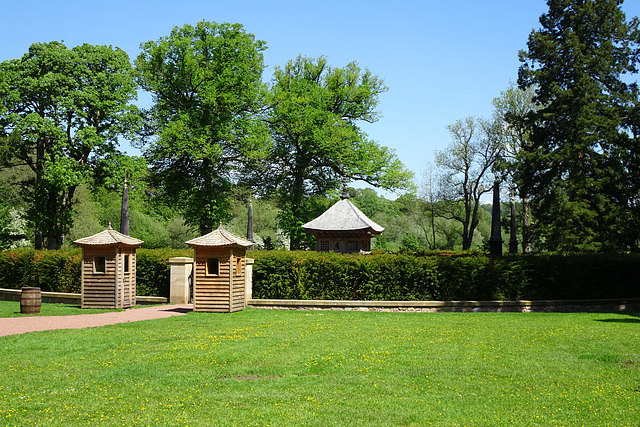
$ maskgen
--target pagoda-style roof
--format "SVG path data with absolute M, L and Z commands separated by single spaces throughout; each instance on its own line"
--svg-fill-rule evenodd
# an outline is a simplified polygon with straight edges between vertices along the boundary
M 371 220 L 351 202 L 347 198 L 343 198 L 332 206 L 319 217 L 301 226 L 305 231 L 310 233 L 345 232 L 351 232 L 358 231 L 364 233 L 381 234 L 384 228 Z
M 94 235 L 76 240 L 73 242 L 79 246 L 102 246 L 117 245 L 119 244 L 129 246 L 139 246 L 143 244 L 143 241 L 123 234 L 113 229 L 112 228 L 110 223 L 107 229 Z
M 227 231 L 220 226 L 219 228 L 203 236 L 188 241 L 185 243 L 192 247 L 206 247 L 229 246 L 237 245 L 244 247 L 249 247 L 254 245 L 254 242 L 238 237 Z

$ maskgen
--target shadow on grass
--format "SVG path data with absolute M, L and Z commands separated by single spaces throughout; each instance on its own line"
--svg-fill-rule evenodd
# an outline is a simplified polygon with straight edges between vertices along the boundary
M 633 317 L 635 318 L 627 318 L 629 317 L 622 318 L 600 319 L 595 320 L 599 322 L 612 323 L 617 323 L 636 324 L 640 324 L 640 312 L 632 312 L 626 313 L 619 313 L 623 315 Z

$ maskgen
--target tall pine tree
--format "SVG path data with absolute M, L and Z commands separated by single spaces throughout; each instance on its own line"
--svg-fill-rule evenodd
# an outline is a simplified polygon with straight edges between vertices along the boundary
M 638 85 L 626 76 L 636 74 L 640 51 L 640 32 L 637 18 L 628 21 L 621 8 L 622 0 L 548 0 L 549 11 L 540 18 L 542 28 L 530 34 L 526 50 L 520 53 L 519 85 L 522 89 L 536 84 L 536 101 L 541 108 L 528 114 L 527 123 L 531 130 L 530 141 L 523 149 L 524 160 L 521 172 L 524 189 L 529 196 L 538 234 L 545 249 L 553 250 L 588 251 L 624 250 L 634 246 L 638 235 L 634 212 L 640 181 L 633 178 L 637 173 L 636 154 L 640 140 L 638 134 Z

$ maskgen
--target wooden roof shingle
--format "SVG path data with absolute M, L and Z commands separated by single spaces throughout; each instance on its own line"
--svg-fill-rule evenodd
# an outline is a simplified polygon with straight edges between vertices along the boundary
M 123 234 L 113 229 L 110 223 L 107 229 L 94 235 L 76 240 L 73 242 L 79 246 L 106 246 L 119 244 L 129 246 L 139 246 L 143 244 L 143 241 Z
M 188 241 L 185 243 L 192 247 L 205 247 L 228 246 L 238 245 L 244 247 L 249 247 L 254 245 L 254 242 L 238 237 L 227 231 L 220 226 L 219 228 L 203 236 Z
M 335 232 L 350 231 L 358 231 L 369 232 L 372 234 L 380 234 L 385 229 L 370 219 L 353 204 L 350 200 L 343 198 L 317 218 L 303 225 L 302 228 L 306 231 L 312 233 L 315 231 L 322 232 L 337 231 Z

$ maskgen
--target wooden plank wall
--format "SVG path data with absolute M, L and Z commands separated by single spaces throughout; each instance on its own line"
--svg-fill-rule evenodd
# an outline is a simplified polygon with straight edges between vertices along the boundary
M 246 251 L 244 248 L 235 248 L 233 252 L 234 265 L 233 272 L 232 299 L 231 310 L 232 312 L 244 310 L 245 308 L 245 283 L 246 261 L 245 255 Z M 240 274 L 235 274 L 239 271 L 236 268 L 236 263 L 240 263 Z
M 119 251 L 118 257 L 120 258 L 118 264 L 118 279 L 119 279 L 117 296 L 118 298 L 118 308 L 127 308 L 135 306 L 136 285 L 135 281 L 136 261 L 135 248 L 122 247 Z M 130 260 L 130 267 L 129 272 L 125 273 L 125 256 L 129 254 Z
M 116 275 L 116 266 L 115 253 L 113 248 L 96 247 L 84 247 L 83 252 L 82 275 L 83 279 L 82 288 L 82 308 L 115 308 L 117 302 L 115 293 L 116 291 L 116 285 L 115 281 Z M 105 256 L 106 260 L 105 264 L 106 266 L 106 273 L 94 273 L 93 261 L 95 256 Z
M 195 252 L 195 262 L 196 266 L 195 276 L 194 311 L 217 312 L 231 312 L 243 310 L 245 306 L 245 252 L 244 248 L 199 248 Z M 215 276 L 206 274 L 207 258 L 219 258 L 219 274 Z M 240 275 L 237 274 L 236 265 L 237 261 L 241 264 Z
M 194 311 L 221 312 L 229 312 L 229 276 L 231 272 L 230 259 L 230 248 L 196 248 L 195 261 L 196 267 L 195 280 Z M 215 276 L 206 274 L 207 262 L 208 258 L 219 258 L 219 274 Z

